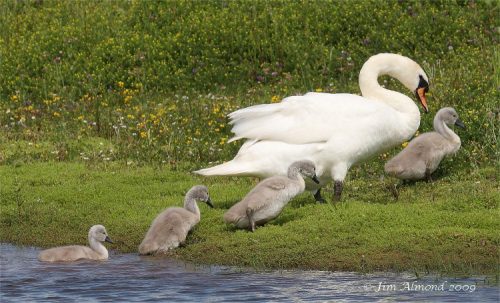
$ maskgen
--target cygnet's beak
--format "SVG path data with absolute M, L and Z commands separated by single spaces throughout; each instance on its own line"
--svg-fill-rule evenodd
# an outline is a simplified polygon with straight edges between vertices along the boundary
M 466 128 L 464 124 L 461 120 L 457 118 L 456 122 L 455 120 L 455 125 L 463 129 L 464 129 Z
M 312 180 L 317 184 L 321 183 L 320 182 L 316 175 L 313 175 Z
M 110 236 L 106 236 L 105 241 L 105 242 L 114 243 L 109 237 Z
M 211 200 L 209 196 L 206 202 L 209 207 L 214 208 L 214 205 L 213 205 Z

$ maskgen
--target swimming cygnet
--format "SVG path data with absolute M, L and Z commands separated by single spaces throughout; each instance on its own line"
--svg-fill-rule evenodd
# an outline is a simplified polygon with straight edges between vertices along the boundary
M 426 178 L 432 182 L 431 175 L 437 168 L 442 159 L 446 156 L 455 153 L 459 150 L 461 143 L 459 136 L 454 133 L 448 126 L 455 125 L 462 128 L 466 128 L 454 109 L 450 107 L 439 109 L 433 121 L 435 131 L 422 134 L 411 141 L 407 147 L 385 164 L 385 172 L 390 175 L 403 180 L 418 180 Z
M 171 207 L 166 209 L 157 216 L 152 223 L 144 239 L 139 247 L 139 253 L 143 255 L 150 254 L 164 253 L 171 249 L 175 248 L 184 242 L 188 233 L 200 220 L 200 211 L 197 205 L 196 201 L 201 201 L 206 202 L 212 209 L 213 207 L 209 195 L 207 187 L 202 185 L 198 185 L 191 188 L 185 196 L 184 204 L 184 208 L 176 207 Z
M 82 259 L 99 260 L 108 260 L 108 252 L 105 246 L 100 242 L 106 242 L 113 243 L 109 237 L 104 226 L 100 225 L 94 225 L 89 229 L 88 238 L 90 247 L 78 245 L 65 246 L 61 247 L 57 247 L 41 251 L 38 257 L 40 261 L 50 262 L 67 261 L 74 261 Z
M 303 176 L 311 177 L 314 182 L 319 183 L 315 173 L 315 166 L 312 161 L 304 160 L 295 162 L 289 166 L 287 176 L 274 176 L 263 180 L 245 196 L 243 200 L 234 205 L 225 213 L 223 218 L 226 223 L 234 224 L 237 228 L 249 228 L 253 233 L 256 225 L 262 225 L 278 216 L 286 205 L 291 199 L 305 190 L 305 183 Z

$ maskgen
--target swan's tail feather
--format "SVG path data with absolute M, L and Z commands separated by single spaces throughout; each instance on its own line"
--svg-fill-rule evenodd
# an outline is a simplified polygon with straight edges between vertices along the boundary
M 268 115 L 273 113 L 280 109 L 274 104 L 259 104 L 261 105 L 256 105 L 241 109 L 240 109 L 229 114 L 228 117 L 231 119 L 230 124 L 234 124 L 239 122 L 245 120 L 261 117 L 263 115 Z
M 206 176 L 248 176 L 256 173 L 250 168 L 246 165 L 238 163 L 233 160 L 216 166 L 195 171 L 194 173 Z
M 236 141 L 240 139 L 241 139 L 243 138 L 239 136 L 235 136 L 228 140 L 228 143 L 230 143 L 234 141 Z

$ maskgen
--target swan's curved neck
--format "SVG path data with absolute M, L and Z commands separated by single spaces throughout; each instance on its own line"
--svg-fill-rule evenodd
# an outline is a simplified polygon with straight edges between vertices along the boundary
M 407 87 L 408 83 L 404 83 L 404 78 L 405 68 L 408 68 L 411 62 L 407 62 L 408 59 L 401 60 L 399 56 L 389 55 L 379 55 L 371 58 L 364 64 L 360 72 L 359 79 L 359 84 L 363 97 L 370 99 L 374 101 L 386 104 L 401 114 L 408 127 L 408 132 L 412 134 L 418 129 L 420 122 L 420 113 L 418 107 L 412 99 L 401 93 L 383 88 L 378 82 L 378 77 L 384 75 L 388 75 L 397 79 Z
M 104 259 L 107 259 L 108 257 L 108 251 L 104 245 L 93 237 L 89 235 L 89 244 L 90 248 L 96 252 L 100 256 Z
M 194 198 L 188 193 L 185 198 L 184 203 L 184 208 L 189 211 L 193 213 L 199 217 L 200 215 L 200 211 L 195 198 Z
M 453 132 L 447 125 L 443 121 L 439 119 L 435 119 L 433 123 L 434 128 L 436 132 L 437 132 L 445 138 L 453 142 L 460 142 L 460 139 L 458 135 Z
M 383 75 L 388 75 L 397 79 L 405 85 L 403 75 L 405 69 L 410 63 L 404 61 L 392 55 L 380 55 L 370 58 L 363 66 L 359 74 L 359 87 L 363 96 L 363 97 L 387 104 L 399 112 L 410 116 L 420 121 L 420 112 L 415 102 L 404 94 L 384 88 L 378 83 L 377 78 Z

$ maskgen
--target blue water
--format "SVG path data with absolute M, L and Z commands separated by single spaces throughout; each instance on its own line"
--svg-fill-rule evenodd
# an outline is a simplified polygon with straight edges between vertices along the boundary
M 7 302 L 205 302 L 323 302 L 327 301 L 344 302 L 403 302 L 407 301 L 444 302 L 500 302 L 499 287 L 486 283 L 484 277 L 461 279 L 434 277 L 428 277 L 417 279 L 412 274 L 362 274 L 347 272 L 305 271 L 256 271 L 220 266 L 197 266 L 167 258 L 141 257 L 135 254 L 120 254 L 110 253 L 110 259 L 104 262 L 82 261 L 71 263 L 42 263 L 37 260 L 38 248 L 16 246 L 8 244 L 0 244 L 0 302 Z

